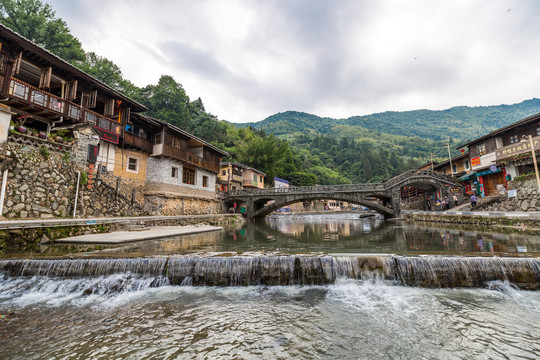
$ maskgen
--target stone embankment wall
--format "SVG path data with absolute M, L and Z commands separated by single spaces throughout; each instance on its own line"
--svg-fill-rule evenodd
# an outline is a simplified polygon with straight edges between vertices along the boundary
M 529 212 L 540 211 L 540 194 L 538 190 L 538 186 L 535 178 L 522 181 L 512 181 L 508 183 L 509 190 L 515 189 L 517 193 L 517 197 L 509 198 L 506 196 L 501 196 L 498 201 L 485 205 L 478 209 L 480 211 L 490 211 L 513 212 L 515 211 L 520 212 Z
M 215 215 L 188 217 L 176 217 L 155 219 L 149 218 L 150 219 L 142 218 L 135 221 L 112 223 L 89 225 L 78 225 L 16 229 L 10 229 L 0 230 L 0 254 L 12 253 L 31 252 L 39 253 L 48 249 L 43 247 L 55 242 L 54 240 L 61 238 L 94 233 L 105 233 L 115 231 L 139 229 L 143 226 L 145 227 L 162 226 L 176 226 L 197 225 L 195 224 L 221 226 L 238 224 L 244 221 L 242 217 L 238 215 L 233 215 L 221 214 Z M 96 246 L 92 244 L 89 249 Z
M 44 140 L 39 143 L 40 147 L 36 147 L 36 141 L 28 137 L 19 136 L 7 144 L 7 149 L 10 153 L 9 157 L 12 161 L 11 169 L 9 169 L 4 214 L 5 218 L 42 218 L 65 217 L 72 211 L 75 194 L 76 171 L 72 165 L 69 156 L 69 147 L 61 146 L 51 142 Z
M 144 194 L 144 207 L 145 211 L 152 215 L 192 215 L 225 213 L 222 202 L 215 192 L 193 188 L 189 188 L 186 186 L 181 187 L 168 184 L 149 182 L 145 185 Z
M 71 151 L 71 147 L 40 139 L 22 135 L 11 135 L 6 149 L 11 153 L 3 162 L 9 163 L 6 197 L 3 214 L 6 218 L 12 219 L 68 217 L 73 216 L 77 179 L 77 171 L 88 173 L 87 182 L 83 184 L 84 174 L 80 177 L 79 194 L 76 217 L 129 216 L 147 215 L 146 211 L 131 199 L 117 193 L 115 188 L 102 182 L 94 182 L 91 168 L 83 168 L 75 164 Z

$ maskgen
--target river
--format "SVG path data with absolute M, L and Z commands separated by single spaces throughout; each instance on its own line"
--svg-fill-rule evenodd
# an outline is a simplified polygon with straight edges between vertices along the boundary
M 192 286 L 183 279 L 183 286 L 173 285 L 173 263 L 182 264 L 188 259 L 204 259 L 216 255 L 220 258 L 239 256 L 243 259 L 271 259 L 260 263 L 266 266 L 277 256 L 287 260 L 294 254 L 311 254 L 324 261 L 335 258 L 341 264 L 351 257 L 368 255 L 378 259 L 383 253 L 414 258 L 419 255 L 447 255 L 464 262 L 463 256 L 489 260 L 507 256 L 537 258 L 540 248 L 539 236 L 480 231 L 473 228 L 390 222 L 377 219 L 360 219 L 355 215 L 336 216 L 278 216 L 259 224 L 248 224 L 218 232 L 96 249 L 69 247 L 72 252 L 85 251 L 77 256 L 83 260 L 39 260 L 25 265 L 27 273 L 17 277 L 12 264 L 27 260 L 9 260 L 12 267 L 0 277 L 0 339 L 2 358 L 11 359 L 350 359 L 491 359 L 540 358 L 540 291 L 521 290 L 509 282 L 494 280 L 472 288 L 428 288 L 403 285 L 376 272 L 352 278 L 337 276 L 331 283 L 323 285 L 306 285 Z M 47 247 L 39 257 L 50 257 L 66 251 Z M 93 275 L 75 276 L 71 270 L 82 270 L 82 262 Z M 237 264 L 228 270 L 240 275 L 244 270 Z M 125 260 L 100 260 L 93 258 L 129 257 Z M 166 263 L 169 269 L 164 273 L 159 267 Z M 101 264 L 90 271 L 87 264 Z M 46 263 L 49 276 L 42 274 Z M 212 270 L 221 274 L 226 270 L 218 268 Z M 29 272 L 37 264 L 40 270 Z

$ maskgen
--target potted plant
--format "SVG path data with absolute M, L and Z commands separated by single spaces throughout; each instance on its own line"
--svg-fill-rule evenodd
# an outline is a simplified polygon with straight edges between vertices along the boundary
M 19 122 L 19 124 L 17 128 L 16 129 L 19 133 L 24 134 L 26 134 L 28 129 L 25 126 L 24 128 L 24 124 L 29 117 L 28 115 L 22 115 L 17 118 Z

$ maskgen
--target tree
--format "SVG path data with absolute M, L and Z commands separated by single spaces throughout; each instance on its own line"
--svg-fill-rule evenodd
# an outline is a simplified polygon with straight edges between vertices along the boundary
M 288 158 L 285 156 L 288 151 L 289 144 L 283 141 L 277 139 L 273 134 L 264 138 L 257 136 L 252 137 L 249 141 L 242 145 L 240 145 L 238 153 L 239 161 L 247 165 L 249 165 L 266 173 L 268 181 L 272 181 L 274 177 L 282 174 L 285 170 Z
M 71 63 L 85 60 L 85 53 L 79 40 L 72 35 L 65 22 L 61 19 L 55 17 L 56 13 L 49 4 L 44 4 L 38 0 L 0 0 L 0 22 L 26 38 L 34 42 L 55 54 L 65 60 Z
M 177 126 L 187 131 L 191 131 L 192 126 L 190 117 L 189 104 L 189 98 L 181 84 L 175 81 L 173 77 L 168 75 L 162 75 L 159 80 L 157 85 L 149 85 L 141 90 L 141 102 L 149 108 L 148 115 L 152 116 Z
M 87 52 L 84 61 L 76 61 L 75 65 L 81 69 L 112 88 L 124 94 L 124 95 L 136 98 L 140 96 L 140 89 L 138 88 L 128 80 L 124 79 L 121 69 L 110 60 L 104 57 L 100 56 L 93 52 Z

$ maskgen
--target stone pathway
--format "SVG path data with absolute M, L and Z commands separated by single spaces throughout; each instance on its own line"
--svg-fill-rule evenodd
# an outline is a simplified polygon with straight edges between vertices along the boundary
M 230 216 L 236 216 L 233 214 L 210 214 L 206 215 L 188 215 L 166 216 L 151 216 L 129 217 L 114 217 L 92 218 L 59 218 L 49 219 L 9 220 L 0 220 L 0 230 L 11 229 L 21 229 L 46 227 L 69 226 L 76 226 L 93 225 L 118 223 L 123 224 L 144 224 L 145 222 L 152 221 L 193 219 L 218 218 Z
M 161 238 L 166 237 L 185 235 L 205 232 L 222 230 L 222 227 L 209 226 L 205 225 L 203 226 L 171 226 L 146 228 L 134 231 L 120 231 L 108 233 L 92 234 L 63 238 L 55 240 L 56 243 L 98 244 L 117 244 Z

